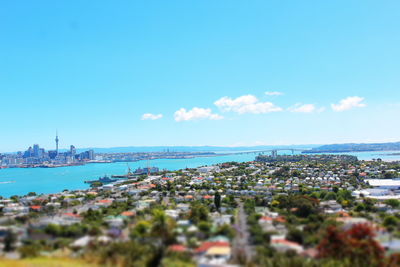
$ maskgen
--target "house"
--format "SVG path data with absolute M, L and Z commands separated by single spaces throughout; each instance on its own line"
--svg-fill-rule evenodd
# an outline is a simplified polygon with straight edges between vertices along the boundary
M 324 213 L 329 214 L 334 214 L 339 212 L 343 210 L 341 205 L 334 200 L 330 200 L 328 201 L 324 201 L 320 202 L 320 207 Z
M 286 239 L 281 237 L 282 236 L 271 236 L 271 247 L 275 248 L 277 251 L 282 252 L 290 251 L 294 251 L 299 254 L 301 254 L 303 251 L 304 250 L 302 246 L 299 244 L 295 242 L 287 240 Z
M 180 211 L 181 212 L 188 212 L 190 209 L 190 205 L 185 203 L 179 203 L 176 207 L 176 209 Z
M 353 217 L 347 216 L 349 217 L 340 217 L 336 218 L 337 223 L 338 222 L 342 222 L 343 223 L 343 227 L 344 229 L 348 229 L 357 224 L 362 224 L 371 223 L 368 219 L 360 217 Z
M 178 220 L 177 223 L 178 226 L 183 227 L 189 227 L 191 224 L 189 220 Z
M 382 242 L 380 243 L 383 248 L 390 254 L 396 253 L 400 253 L 400 240 L 398 239 L 393 239 L 385 242 Z
M 113 202 L 113 200 L 111 199 L 103 199 L 96 202 L 96 204 L 97 206 L 102 207 L 106 207 L 110 206 Z
M 209 248 L 203 257 L 200 258 L 199 261 L 200 264 L 221 265 L 228 263 L 228 262 L 231 258 L 231 248 L 228 246 L 214 246 L 210 248 Z
M 76 239 L 70 246 L 73 248 L 83 248 L 89 245 L 89 244 L 92 240 L 92 237 L 88 236 L 83 236 L 83 237 Z
M 137 214 L 136 213 L 135 211 L 125 211 L 121 213 L 121 216 L 126 217 L 133 217 Z
M 33 205 L 29 207 L 30 209 L 30 211 L 38 212 L 42 211 L 43 207 L 39 205 Z
M 226 224 L 229 225 L 231 224 L 231 221 L 233 216 L 229 214 L 222 214 L 222 215 L 218 213 L 213 213 L 211 217 L 212 221 L 213 221 L 213 225 L 217 226 L 221 226 Z
M 220 168 L 217 166 L 203 166 L 205 167 L 201 167 L 197 169 L 198 172 L 203 173 L 218 172 L 220 171 Z
M 150 205 L 151 201 L 143 200 L 136 202 L 136 209 L 138 210 L 142 210 L 150 207 Z
M 273 218 L 268 216 L 262 216 L 258 221 L 259 224 L 263 230 L 263 231 L 268 232 L 275 232 L 276 230 L 276 228 L 273 223 Z
M 175 220 L 177 220 L 179 216 L 179 211 L 177 210 L 168 209 L 170 210 L 165 210 L 165 214 L 170 217 L 174 219 Z
M 64 213 L 61 217 L 61 224 L 65 225 L 69 225 L 81 222 L 83 218 L 80 215 L 72 213 Z
M 3 208 L 3 213 L 5 216 L 16 215 L 27 215 L 29 212 L 29 207 L 23 206 L 19 204 L 15 203 L 10 203 L 12 204 L 9 204 Z
M 106 221 L 108 225 L 113 228 L 122 228 L 124 225 L 124 217 L 122 216 L 108 216 L 107 218 L 106 216 L 105 223 Z
M 207 242 L 203 242 L 197 249 L 194 250 L 195 254 L 200 255 L 204 255 L 210 248 L 215 246 L 218 247 L 230 247 L 230 243 L 228 242 L 214 241 L 216 242 L 210 241 L 205 241 Z
M 47 209 L 48 208 L 59 209 L 61 207 L 61 203 L 57 202 L 50 202 L 45 205 Z

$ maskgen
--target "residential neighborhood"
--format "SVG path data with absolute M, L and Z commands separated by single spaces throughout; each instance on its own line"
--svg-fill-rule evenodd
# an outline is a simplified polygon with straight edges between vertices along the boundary
M 353 156 L 323 155 L 280 156 L 276 158 L 259 155 L 254 161 L 242 163 L 228 162 L 216 165 L 139 175 L 104 184 L 94 184 L 90 189 L 38 195 L 33 192 L 26 195 L 0 199 L 1 215 L 0 219 L 1 259 L 9 263 L 27 258 L 69 258 L 91 266 L 115 265 L 120 266 L 385 266 L 397 266 L 400 262 L 400 178 L 400 162 L 360 161 Z

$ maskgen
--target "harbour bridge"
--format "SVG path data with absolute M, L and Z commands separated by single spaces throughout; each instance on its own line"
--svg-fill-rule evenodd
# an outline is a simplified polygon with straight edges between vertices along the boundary
M 307 150 L 307 149 L 289 148 L 278 148 L 276 149 L 259 150 L 251 151 L 247 151 L 235 152 L 231 154 L 263 154 L 270 153 L 272 157 L 276 157 L 278 155 L 278 151 L 290 151 L 293 156 L 295 152 L 302 152 Z

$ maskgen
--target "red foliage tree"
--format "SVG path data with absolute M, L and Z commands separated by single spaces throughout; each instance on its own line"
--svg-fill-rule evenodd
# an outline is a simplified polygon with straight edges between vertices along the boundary
M 378 266 L 383 263 L 384 255 L 384 250 L 374 238 L 375 234 L 371 226 L 367 224 L 357 224 L 347 230 L 341 230 L 334 226 L 330 226 L 327 230 L 324 237 L 321 241 L 317 248 L 319 257 L 322 258 L 347 259 L 359 266 Z

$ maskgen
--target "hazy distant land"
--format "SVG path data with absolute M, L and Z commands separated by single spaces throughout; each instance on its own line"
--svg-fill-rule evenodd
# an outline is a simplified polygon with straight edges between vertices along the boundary
M 356 152 L 379 151 L 395 151 L 400 150 L 400 142 L 392 142 L 388 143 L 358 143 L 338 144 L 324 145 L 312 148 L 312 149 L 302 152 L 305 153 L 333 153 Z

